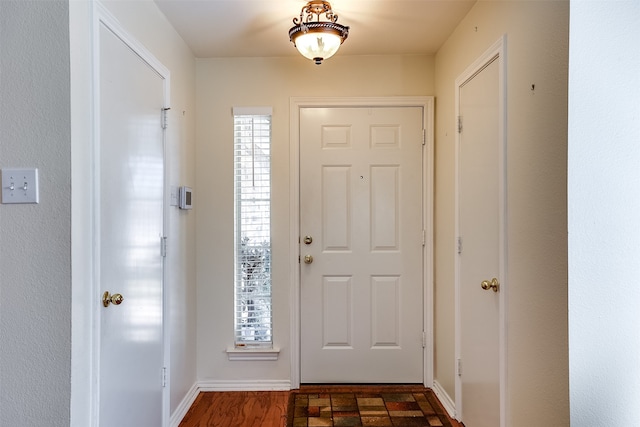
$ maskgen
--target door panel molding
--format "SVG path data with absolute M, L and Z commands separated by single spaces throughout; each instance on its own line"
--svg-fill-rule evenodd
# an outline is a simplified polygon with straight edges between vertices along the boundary
M 507 258 L 507 204 L 506 200 L 507 188 L 507 156 L 506 107 L 507 101 L 506 94 L 507 38 L 505 34 L 472 63 L 455 81 L 455 116 L 457 121 L 460 114 L 460 91 L 462 87 L 492 63 L 498 60 L 498 96 L 499 102 L 498 113 L 498 127 L 500 154 L 498 159 L 499 177 L 498 189 L 499 193 L 499 242 L 498 257 L 500 281 L 500 288 L 498 304 L 499 340 L 499 363 L 500 427 L 506 427 L 508 418 L 507 407 L 507 336 L 506 332 L 507 318 L 508 285 Z M 460 260 L 458 254 L 458 245 L 453 245 L 456 247 L 454 273 L 455 279 L 455 359 L 460 361 L 461 353 Z M 460 236 L 459 200 L 460 196 L 460 133 L 457 132 L 455 142 L 455 239 Z M 460 420 L 464 403 L 462 399 L 462 383 L 460 375 L 455 374 L 455 417 Z
M 300 209 L 300 109 L 310 107 L 422 107 L 425 132 L 425 149 L 423 153 L 423 222 L 426 237 L 423 264 L 423 278 L 424 296 L 423 307 L 424 329 L 426 337 L 423 366 L 424 378 L 424 386 L 433 387 L 433 191 L 434 97 L 327 97 L 291 97 L 290 102 L 290 248 L 291 255 L 290 268 L 290 283 L 292 284 L 290 293 L 291 359 L 291 387 L 295 389 L 300 387 L 300 335 L 301 331 L 300 300 L 300 279 L 301 265 L 299 261 Z M 385 129 L 381 134 L 388 133 Z

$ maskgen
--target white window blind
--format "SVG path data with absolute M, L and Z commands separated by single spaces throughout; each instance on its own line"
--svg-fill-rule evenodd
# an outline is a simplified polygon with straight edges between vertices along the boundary
M 235 108 L 234 113 L 234 161 L 235 197 L 235 347 L 272 346 L 271 261 L 271 183 L 270 179 L 271 117 L 270 111 L 260 110 L 254 115 L 251 110 Z

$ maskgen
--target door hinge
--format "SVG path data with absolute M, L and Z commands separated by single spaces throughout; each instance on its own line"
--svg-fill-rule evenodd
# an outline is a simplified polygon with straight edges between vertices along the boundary
M 462 376 L 462 362 L 460 358 L 459 359 L 458 357 L 456 366 L 457 374 L 458 376 Z
M 166 257 L 167 251 L 167 237 L 164 237 L 164 236 L 160 238 L 160 247 L 161 255 L 162 257 Z
M 423 129 L 422 132 L 423 136 L 422 134 L 422 145 L 426 145 L 426 129 Z
M 460 254 L 462 253 L 462 239 L 463 238 L 459 237 L 457 239 L 457 253 Z
M 162 369 L 162 377 L 161 381 L 162 383 L 162 387 L 166 387 L 167 383 L 167 369 L 168 368 L 164 367 Z
M 462 132 L 462 116 L 458 116 L 457 119 L 458 134 Z
M 426 348 L 427 344 L 427 336 L 425 331 L 422 331 L 422 347 L 425 348 Z
M 168 125 L 168 110 L 170 110 L 170 108 L 164 108 L 162 109 L 161 118 L 161 125 L 162 129 L 167 129 Z

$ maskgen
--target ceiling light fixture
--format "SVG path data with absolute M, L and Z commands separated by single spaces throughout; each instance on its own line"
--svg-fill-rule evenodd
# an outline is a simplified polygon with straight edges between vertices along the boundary
M 311 0 L 302 8 L 299 18 L 294 16 L 293 20 L 294 26 L 289 31 L 290 40 L 302 55 L 320 65 L 324 59 L 329 58 L 335 54 L 348 35 L 349 27 L 337 24 L 338 15 L 334 14 L 328 1 L 320 0 Z M 327 20 L 321 22 L 320 15 L 324 14 Z

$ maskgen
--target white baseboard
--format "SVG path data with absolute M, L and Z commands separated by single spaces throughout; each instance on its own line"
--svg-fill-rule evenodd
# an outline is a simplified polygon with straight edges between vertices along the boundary
M 287 391 L 291 390 L 291 382 L 288 380 L 263 380 L 241 381 L 236 380 L 232 381 L 218 380 L 210 380 L 208 381 L 202 381 L 198 382 L 199 390 L 204 392 L 207 391 Z
M 170 418 L 170 427 L 178 427 L 197 397 L 200 391 L 197 383 L 194 383 L 173 413 Z
M 433 390 L 436 395 L 438 399 L 445 409 L 450 417 L 457 420 L 457 412 L 454 401 L 450 397 L 444 389 L 439 383 L 438 381 L 434 381 L 433 386 Z
M 240 381 L 209 380 L 196 382 L 187 393 L 172 415 L 170 421 L 170 427 L 178 427 L 197 397 L 200 392 L 246 391 L 287 391 L 291 390 L 291 382 L 287 380 Z M 438 381 L 434 381 L 432 389 L 451 418 L 457 418 L 457 412 L 455 408 L 455 404 Z

